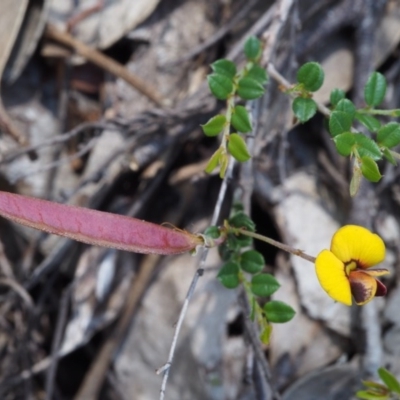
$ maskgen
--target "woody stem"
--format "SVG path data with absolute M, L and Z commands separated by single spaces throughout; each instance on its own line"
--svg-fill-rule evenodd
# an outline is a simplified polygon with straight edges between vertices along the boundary
M 289 253 L 304 259 L 312 263 L 315 263 L 316 258 L 309 255 L 303 252 L 302 250 L 293 248 L 294 247 L 289 246 L 270 238 L 256 233 L 255 232 L 251 232 L 241 228 L 234 228 L 229 226 L 228 229 L 232 231 L 233 233 L 237 234 L 241 234 L 267 243 Z

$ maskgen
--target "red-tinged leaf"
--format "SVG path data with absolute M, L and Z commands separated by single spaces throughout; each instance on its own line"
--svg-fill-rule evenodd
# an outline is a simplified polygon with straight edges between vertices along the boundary
M 195 249 L 199 245 L 204 244 L 204 240 L 201 236 L 178 230 L 174 230 L 148 222 L 125 216 L 78 207 L 56 203 L 48 201 L 4 192 L 0 192 L 0 216 L 21 224 L 50 233 L 66 237 L 89 244 L 146 254 L 161 254 L 165 255 L 181 253 Z

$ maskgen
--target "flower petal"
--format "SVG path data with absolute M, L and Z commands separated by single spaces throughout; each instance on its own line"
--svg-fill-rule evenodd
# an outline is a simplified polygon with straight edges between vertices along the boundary
M 334 255 L 343 262 L 346 263 L 352 260 L 357 261 L 359 268 L 368 268 L 383 261 L 385 257 L 385 246 L 383 240 L 378 235 L 374 234 L 364 227 L 353 225 L 348 225 L 339 229 L 332 238 L 331 246 L 331 250 Z
M 345 268 L 343 262 L 338 259 L 331 251 L 323 250 L 318 255 L 315 262 L 317 277 L 322 287 L 328 294 L 331 297 L 335 300 L 349 306 L 352 304 L 351 290 L 349 281 L 345 273 Z
M 372 300 L 376 293 L 377 289 L 377 280 L 373 277 L 368 274 L 361 271 L 351 271 L 349 278 L 351 289 L 351 291 L 357 305 L 363 305 L 367 303 Z
M 387 290 L 386 286 L 381 282 L 382 281 L 376 280 L 377 284 L 377 290 L 375 294 L 376 297 L 385 296 L 387 294 Z
M 373 277 L 386 275 L 390 273 L 387 269 L 370 269 L 362 271 Z

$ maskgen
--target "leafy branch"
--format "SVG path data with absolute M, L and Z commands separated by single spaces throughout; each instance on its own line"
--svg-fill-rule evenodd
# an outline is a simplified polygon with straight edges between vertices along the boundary
M 386 93 L 387 85 L 385 77 L 378 72 L 373 72 L 369 77 L 364 88 L 365 107 L 357 108 L 341 89 L 333 89 L 330 95 L 330 108 L 318 103 L 313 98 L 313 93 L 320 89 L 324 82 L 325 75 L 321 65 L 315 62 L 308 62 L 299 68 L 296 76 L 297 82 L 291 85 L 270 63 L 266 71 L 259 64 L 262 43 L 255 37 L 250 37 L 245 44 L 246 66 L 238 72 L 235 64 L 228 60 L 219 60 L 211 65 L 214 72 L 208 76 L 209 89 L 217 99 L 226 100 L 226 112 L 212 118 L 202 127 L 205 134 L 209 136 L 217 136 L 222 132 L 221 144 L 211 158 L 206 168 L 206 172 L 211 173 L 219 164 L 221 178 L 225 173 L 230 154 L 241 163 L 251 158 L 245 142 L 239 133 L 231 132 L 232 129 L 243 134 L 251 131 L 251 122 L 245 107 L 234 104 L 241 99 L 250 100 L 261 97 L 264 93 L 264 86 L 267 82 L 267 73 L 280 84 L 281 91 L 292 98 L 292 111 L 301 124 L 310 120 L 318 110 L 326 116 L 329 133 L 339 154 L 353 160 L 353 171 L 349 189 L 351 197 L 356 195 L 363 177 L 372 182 L 378 182 L 383 177 L 377 163 L 384 159 L 396 166 L 400 154 L 392 149 L 400 144 L 400 124 L 394 121 L 384 123 L 375 117 L 400 117 L 400 109 L 383 110 L 375 108 L 383 102 Z M 356 122 L 362 125 L 367 133 L 353 127 Z
M 221 134 L 221 144 L 209 160 L 205 170 L 210 174 L 219 164 L 221 178 L 225 177 L 230 155 L 240 162 L 245 162 L 251 157 L 242 135 L 252 131 L 252 126 L 249 115 L 245 107 L 236 103 L 241 100 L 253 100 L 261 97 L 264 93 L 264 86 L 268 80 L 266 72 L 259 64 L 262 53 L 261 41 L 254 37 L 250 37 L 245 44 L 244 50 L 247 62 L 243 69 L 238 71 L 236 65 L 230 60 L 222 59 L 215 62 L 211 65 L 213 73 L 208 76 L 208 82 L 211 92 L 217 99 L 226 101 L 226 109 L 225 114 L 219 114 L 210 119 L 202 128 L 205 135 L 212 137 Z
M 381 379 L 383 383 L 380 383 L 368 380 L 362 382 L 366 388 L 357 392 L 356 395 L 359 399 L 372 400 L 400 400 L 400 383 L 398 379 L 391 373 L 387 369 L 383 368 L 378 368 L 378 374 Z

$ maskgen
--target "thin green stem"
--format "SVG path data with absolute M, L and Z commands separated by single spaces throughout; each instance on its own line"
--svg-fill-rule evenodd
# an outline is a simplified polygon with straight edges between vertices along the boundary
M 389 150 L 393 157 L 395 157 L 395 158 L 400 160 L 400 154 L 394 151 L 390 150 Z
M 376 109 L 365 108 L 363 109 L 358 109 L 357 112 L 361 114 L 377 115 L 390 116 L 395 117 L 399 116 L 400 112 L 400 109 L 392 109 L 388 110 Z
M 254 318 L 257 322 L 261 328 L 262 333 L 266 329 L 268 325 L 268 321 L 264 318 L 263 310 L 259 304 L 251 290 L 251 282 L 247 280 L 242 271 L 239 272 L 240 279 L 242 283 L 251 308 L 251 314 L 254 315 Z
M 289 246 L 270 238 L 256 233 L 245 230 L 246 229 L 229 227 L 227 228 L 236 234 L 241 234 L 267 243 L 289 253 L 295 255 L 308 261 L 312 263 L 315 263 L 316 258 L 309 255 L 303 252 L 302 250 L 293 248 L 294 247 Z

